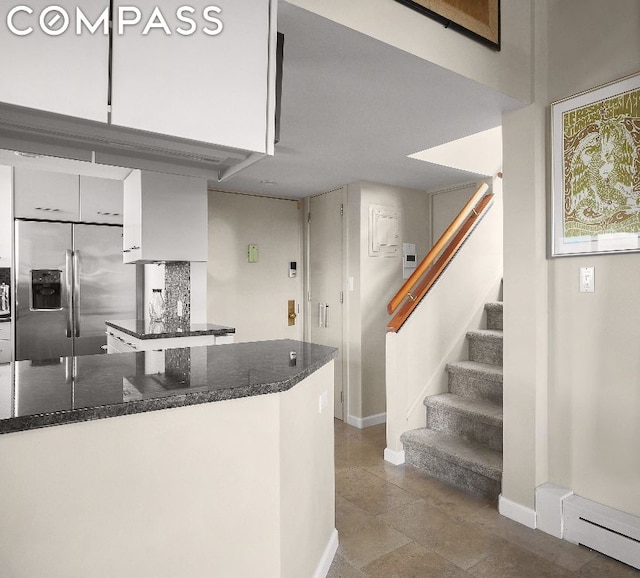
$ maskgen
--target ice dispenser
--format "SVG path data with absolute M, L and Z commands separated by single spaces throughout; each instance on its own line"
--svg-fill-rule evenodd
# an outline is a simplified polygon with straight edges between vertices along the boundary
M 62 271 L 57 269 L 40 269 L 31 271 L 31 310 L 58 310 L 62 309 Z

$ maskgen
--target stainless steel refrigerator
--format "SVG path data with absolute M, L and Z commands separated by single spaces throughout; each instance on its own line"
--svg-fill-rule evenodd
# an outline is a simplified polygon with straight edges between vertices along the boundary
M 103 353 L 106 343 L 105 320 L 135 318 L 136 293 L 135 266 L 122 264 L 122 227 L 116 226 L 16 220 L 16 273 L 15 294 L 16 360 L 38 360 Z

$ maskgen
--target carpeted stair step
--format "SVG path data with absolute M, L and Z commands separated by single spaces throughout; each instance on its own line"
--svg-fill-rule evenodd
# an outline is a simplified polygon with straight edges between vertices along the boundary
M 446 369 L 449 375 L 448 383 L 450 392 L 460 396 L 472 399 L 485 400 L 502 405 L 503 399 L 503 370 L 500 366 L 469 361 L 462 361 L 447 364 Z
M 503 358 L 503 332 L 496 330 L 473 330 L 466 333 L 467 335 L 469 354 L 469 360 L 484 363 L 501 366 Z
M 485 304 L 486 318 L 486 325 L 487 329 L 494 330 L 503 330 L 503 304 L 500 300 L 499 302 L 490 302 Z
M 425 428 L 421 428 L 404 433 L 401 438 L 404 447 L 406 463 L 428 474 L 443 480 L 472 493 L 490 498 L 497 502 L 501 487 L 502 467 L 502 452 L 493 450 L 482 444 L 466 442 L 459 437 Z
M 450 393 L 427 396 L 424 401 L 427 413 L 426 424 L 430 429 L 458 436 L 468 442 L 476 442 L 484 444 L 495 450 L 502 451 L 502 407 L 494 403 L 466 398 Z

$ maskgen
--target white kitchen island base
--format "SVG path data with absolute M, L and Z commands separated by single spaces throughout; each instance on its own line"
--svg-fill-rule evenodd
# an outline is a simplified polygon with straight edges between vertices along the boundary
M 333 361 L 328 362 L 287 391 L 13 433 L 0 436 L 0 461 L 3 481 L 0 496 L 0 564 L 3 576 L 62 578 L 219 577 L 308 577 L 325 575 L 335 550 L 333 414 L 322 400 L 333 399 Z

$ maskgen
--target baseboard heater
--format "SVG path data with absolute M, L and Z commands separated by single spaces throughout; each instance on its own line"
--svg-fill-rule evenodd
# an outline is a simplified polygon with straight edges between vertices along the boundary
M 640 569 L 640 517 L 634 516 L 577 496 L 573 495 L 563 500 L 563 538 L 567 541 L 585 546 L 636 568 Z

